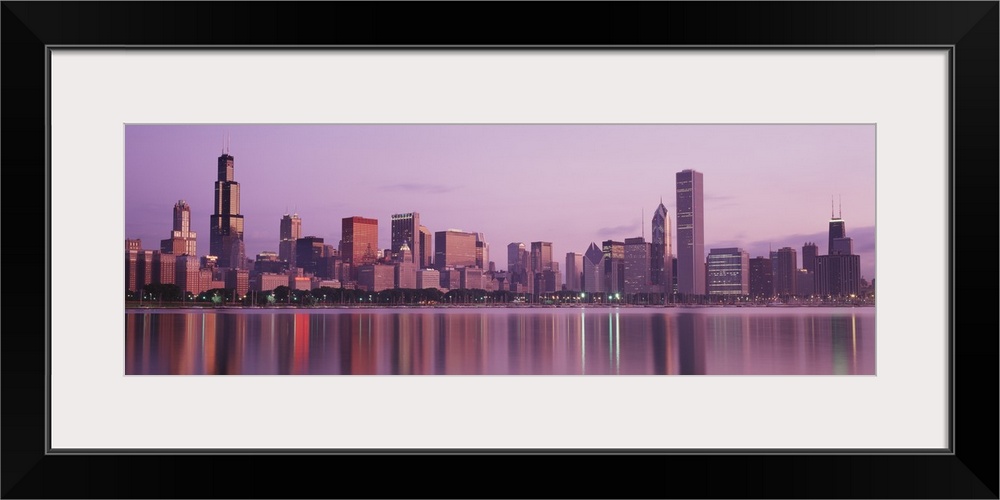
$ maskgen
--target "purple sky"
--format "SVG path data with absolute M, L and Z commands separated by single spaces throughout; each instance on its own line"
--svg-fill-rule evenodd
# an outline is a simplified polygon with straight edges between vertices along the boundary
M 866 279 L 875 278 L 875 125 L 126 125 L 125 130 L 125 237 L 142 239 L 144 248 L 157 250 L 160 240 L 169 237 L 173 205 L 182 198 L 192 207 L 192 229 L 198 233 L 198 254 L 207 254 L 217 161 L 225 134 L 230 133 L 236 180 L 241 186 L 247 256 L 266 250 L 277 251 L 280 219 L 284 213 L 298 212 L 304 235 L 320 236 L 335 247 L 341 236 L 341 218 L 357 215 L 379 219 L 379 247 L 390 247 L 390 214 L 419 211 L 422 223 L 433 232 L 452 228 L 484 233 L 497 268 L 506 269 L 506 245 L 511 242 L 551 241 L 562 268 L 566 252 L 583 253 L 590 243 L 650 234 L 650 219 L 661 197 L 669 212 L 676 240 L 674 173 L 689 168 L 705 173 L 705 249 L 735 246 L 745 248 L 752 256 L 767 256 L 768 246 L 796 248 L 801 268 L 801 244 L 815 241 L 821 255 L 826 253 L 831 196 L 842 200 L 843 216 Z

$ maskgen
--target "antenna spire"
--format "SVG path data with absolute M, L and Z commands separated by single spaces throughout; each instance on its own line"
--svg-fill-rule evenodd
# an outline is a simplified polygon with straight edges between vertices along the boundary
M 641 234 L 641 235 L 644 240 L 644 220 L 645 222 L 644 215 L 644 207 L 642 207 L 640 225 L 642 233 Z
M 834 203 L 833 196 L 831 196 L 831 219 L 835 218 L 834 217 Z
M 842 196 L 840 195 L 838 195 L 839 201 L 839 212 L 838 217 L 842 219 Z

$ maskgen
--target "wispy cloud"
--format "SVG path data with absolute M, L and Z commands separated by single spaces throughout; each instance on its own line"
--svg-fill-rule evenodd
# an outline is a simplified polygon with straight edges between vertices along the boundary
M 635 224 L 631 224 L 627 225 L 622 225 L 610 227 L 604 227 L 599 229 L 598 232 L 601 236 L 606 236 L 621 237 L 637 231 L 639 227 Z
M 460 188 L 462 186 L 451 186 L 436 184 L 404 183 L 397 183 L 383 186 L 384 189 L 433 194 L 440 194 L 454 191 Z
M 736 199 L 736 197 L 731 195 L 722 195 L 707 193 L 709 194 L 704 194 L 704 200 L 711 201 L 728 201 Z

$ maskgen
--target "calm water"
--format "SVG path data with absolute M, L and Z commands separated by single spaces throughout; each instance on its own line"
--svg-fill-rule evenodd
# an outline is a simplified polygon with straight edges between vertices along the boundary
M 126 312 L 125 374 L 376 375 L 415 374 L 474 375 L 545 375 L 804 374 L 876 374 L 875 312 L 873 308 L 715 308 L 693 309 L 632 308 L 614 309 L 527 308 L 495 309 L 410 309 L 244 310 L 158 310 Z

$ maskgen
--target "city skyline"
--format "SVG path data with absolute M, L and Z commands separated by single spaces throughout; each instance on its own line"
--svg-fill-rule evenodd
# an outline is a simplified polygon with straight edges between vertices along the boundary
M 552 256 L 585 252 L 591 243 L 650 235 L 648 220 L 662 198 L 674 230 L 672 254 L 678 256 L 675 190 L 675 173 L 690 169 L 705 175 L 705 255 L 713 248 L 740 247 L 756 258 L 784 246 L 799 248 L 808 241 L 826 241 L 829 218 L 825 198 L 840 197 L 843 217 L 866 279 L 874 279 L 875 125 L 218 125 L 130 125 L 126 127 L 126 238 L 141 239 L 147 249 L 170 234 L 172 207 L 182 198 L 191 208 L 191 231 L 205 235 L 212 210 L 212 184 L 219 156 L 227 147 L 240 189 L 246 257 L 279 249 L 279 226 L 285 213 L 299 214 L 303 236 L 316 236 L 335 246 L 341 238 L 341 220 L 355 216 L 378 219 L 378 249 L 391 247 L 391 215 L 416 212 L 431 234 L 452 229 L 484 234 L 498 269 L 506 269 L 505 247 L 512 242 L 552 241 Z M 205 254 L 206 241 L 198 249 Z

